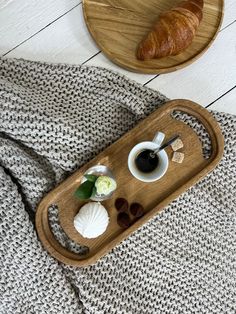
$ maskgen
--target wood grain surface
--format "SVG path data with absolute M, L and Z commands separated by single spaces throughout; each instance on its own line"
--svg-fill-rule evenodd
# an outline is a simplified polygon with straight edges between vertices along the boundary
M 44 198 L 37 209 L 36 218 L 36 227 L 40 238 L 45 248 L 56 258 L 66 264 L 78 266 L 85 266 L 94 263 L 131 233 L 159 212 L 173 200 L 202 178 L 217 165 L 223 154 L 223 138 L 218 124 L 208 111 L 195 103 L 185 100 L 176 100 L 168 103 L 141 122 L 133 129 L 66 180 Z M 95 239 L 85 239 L 74 228 L 73 221 L 76 214 L 84 203 L 73 196 L 80 183 L 83 175 L 87 169 L 97 164 L 105 165 L 112 169 L 117 181 L 118 187 L 111 199 L 102 202 L 108 211 L 110 219 L 109 225 L 105 233 Z M 130 150 L 138 143 L 147 140 L 152 140 L 157 130 L 165 133 L 167 139 L 178 133 L 184 144 L 185 159 L 181 165 L 171 161 L 167 172 L 164 177 L 154 183 L 143 183 L 132 176 L 127 167 L 127 161 Z M 59 209 L 59 220 L 64 231 L 74 241 L 89 248 L 88 254 L 82 256 L 68 251 L 56 241 L 51 231 L 48 220 L 48 209 L 51 204 L 56 204 Z M 138 202 L 145 207 L 145 215 L 134 223 L 128 229 L 124 230 L 117 224 L 117 212 L 114 206 L 115 198 L 124 197 L 131 203 Z M 172 114 L 176 109 L 185 112 L 196 117 L 205 127 L 210 136 L 212 144 L 212 156 L 208 159 L 204 159 L 202 153 L 202 145 L 196 133 L 186 124 L 173 118 Z M 170 160 L 172 153 L 170 147 L 167 151 Z
M 183 52 L 176 56 L 171 56 L 159 59 L 155 59 L 147 61 L 141 61 L 137 60 L 136 55 L 137 46 L 145 36 L 152 28 L 159 14 L 173 7 L 180 2 L 177 0 L 151 0 L 147 1 L 137 0 L 83 0 L 84 14 L 88 29 L 98 45 L 110 60 L 119 65 L 132 71 L 151 74 L 156 73 L 165 73 L 174 71 L 190 64 L 200 57 L 209 47 L 215 38 L 222 22 L 224 4 L 223 0 L 204 0 L 203 18 L 196 35 L 191 45 Z

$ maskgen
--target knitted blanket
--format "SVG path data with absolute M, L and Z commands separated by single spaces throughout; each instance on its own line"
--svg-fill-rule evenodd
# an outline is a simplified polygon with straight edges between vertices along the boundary
M 166 101 L 164 96 L 110 71 L 93 67 L 65 65 L 57 65 L 2 58 L 0 64 L 0 314 L 7 314 L 54 314 L 64 313 L 77 314 L 83 313 L 96 314 L 182 314 L 199 313 L 236 314 L 236 164 L 236 117 L 221 113 L 213 113 L 221 126 L 225 139 L 225 154 L 219 166 L 210 174 L 167 207 L 164 211 L 138 230 L 94 265 L 86 268 L 79 268 L 63 265 L 53 258 L 44 250 L 37 236 L 34 226 L 34 215 L 37 204 L 44 195 L 70 173 L 93 157 L 131 128 L 140 120 Z M 59 227 L 55 232 L 65 246 L 70 247 L 70 241 L 62 236 Z M 197 131 L 206 139 L 197 123 L 193 123 Z

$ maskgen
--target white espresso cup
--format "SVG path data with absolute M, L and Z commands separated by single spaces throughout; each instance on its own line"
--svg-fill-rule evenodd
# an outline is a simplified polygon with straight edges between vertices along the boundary
M 148 141 L 142 142 L 133 147 L 133 148 L 130 152 L 128 158 L 128 167 L 132 175 L 139 180 L 145 182 L 153 182 L 160 179 L 162 177 L 163 177 L 166 172 L 168 168 L 169 162 L 167 153 L 163 150 L 158 153 L 158 158 L 159 158 L 157 167 L 152 172 L 148 173 L 141 172 L 136 166 L 135 161 L 136 157 L 137 159 L 138 154 L 145 150 L 149 149 L 150 150 L 154 150 L 158 149 L 161 145 L 165 137 L 164 133 L 160 132 L 157 132 L 153 140 L 152 141 Z

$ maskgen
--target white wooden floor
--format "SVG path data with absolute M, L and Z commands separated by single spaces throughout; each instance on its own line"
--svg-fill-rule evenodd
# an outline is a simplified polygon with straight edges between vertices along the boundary
M 85 64 L 106 67 L 125 74 L 132 79 L 164 93 L 170 98 L 188 98 L 213 109 L 236 114 L 236 0 L 225 0 L 225 12 L 224 21 L 220 32 L 212 47 L 195 63 L 183 69 L 173 73 L 158 76 L 137 74 L 126 71 L 112 64 L 99 50 L 87 31 L 83 17 L 81 1 L 77 0 L 0 0 L 0 55 L 25 59 L 78 64 Z

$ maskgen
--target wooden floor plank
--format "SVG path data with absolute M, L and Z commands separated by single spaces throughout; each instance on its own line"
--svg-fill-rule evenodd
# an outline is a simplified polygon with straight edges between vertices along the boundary
M 235 88 L 225 95 L 219 99 L 213 104 L 209 107 L 211 109 L 223 112 L 225 112 L 236 115 L 236 86 Z
M 9 1 L 0 2 L 0 56 L 17 46 L 44 27 L 71 9 L 76 5 L 82 1 L 78 0 L 39 0 L 35 1 L 29 0 L 15 0 Z
M 136 81 L 140 83 L 141 84 L 143 84 L 149 80 L 155 77 L 155 75 L 150 75 L 142 74 L 131 72 L 120 67 L 111 62 L 103 53 L 100 53 L 85 63 L 88 65 L 90 65 L 97 66 L 107 68 L 120 73 L 121 74 L 125 75 L 131 79 Z
M 221 29 L 225 28 L 226 27 L 235 21 L 236 21 L 236 1 L 234 0 L 225 0 L 224 18 Z
M 20 57 L 31 60 L 51 62 L 58 62 L 76 64 L 80 64 L 84 62 L 99 51 L 94 42 L 91 38 L 86 27 L 82 14 L 82 5 L 79 5 L 74 9 L 29 40 L 8 54 L 6 56 L 19 58 Z

